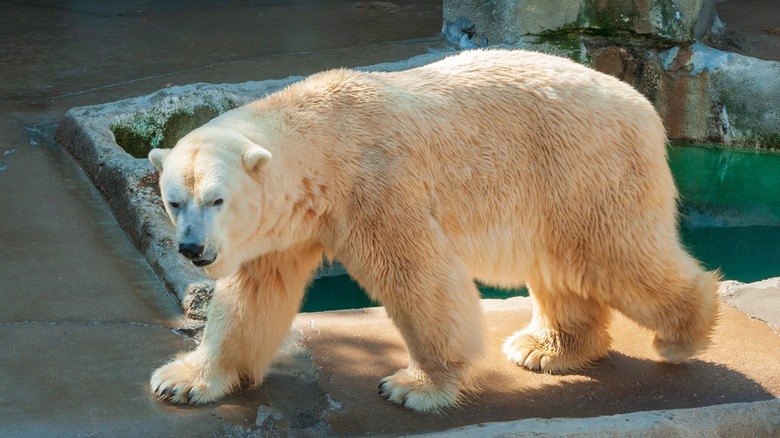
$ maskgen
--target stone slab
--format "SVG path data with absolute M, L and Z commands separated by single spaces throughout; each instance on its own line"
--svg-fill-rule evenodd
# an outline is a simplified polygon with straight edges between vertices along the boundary
M 720 291 L 722 299 L 730 305 L 739 309 L 753 318 L 761 321 L 767 324 L 774 329 L 776 334 L 780 334 L 780 289 L 780 277 L 768 279 L 754 283 L 744 284 L 736 282 L 724 282 Z M 778 354 L 780 360 L 780 352 Z
M 154 400 L 148 392 L 146 383 L 159 357 L 165 357 L 186 346 L 183 339 L 164 327 L 130 322 L 58 323 L 37 322 L 0 325 L 0 339 L 4 339 L 0 355 L 0 437 L 69 436 L 127 436 L 130 431 L 136 436 L 180 436 L 184 433 L 221 435 L 229 423 L 214 420 L 213 411 L 220 411 L 216 408 L 182 410 L 171 416 L 173 408 Z M 249 409 L 250 415 L 254 420 L 254 409 Z
M 498 437 L 505 438 L 544 437 L 601 438 L 606 436 L 615 437 L 739 437 L 776 437 L 780 429 L 780 400 L 775 399 L 767 401 L 742 404 L 727 404 L 695 409 L 662 410 L 584 419 L 532 419 L 501 423 L 491 423 L 452 429 L 442 432 L 415 435 L 419 438 L 467 438 Z
M 322 414 L 329 407 L 328 400 L 315 379 L 317 369 L 313 366 L 309 352 L 300 343 L 300 337 L 292 332 L 280 351 L 280 358 L 272 368 L 261 387 L 228 396 L 215 403 L 202 406 L 176 406 L 158 400 L 149 390 L 148 381 L 153 371 L 178 352 L 195 349 L 198 340 L 169 327 L 132 321 L 51 322 L 31 321 L 0 324 L 0 337 L 3 341 L 0 359 L 0 435 L 8 438 L 47 437 L 170 436 L 261 437 L 274 430 L 295 436 L 324 436 L 327 430 Z M 268 411 L 280 413 L 280 420 L 276 425 L 259 421 L 259 415 Z
M 615 341 L 610 356 L 585 370 L 568 375 L 539 374 L 521 369 L 506 360 L 499 350 L 504 338 L 530 321 L 530 298 L 519 297 L 491 304 L 486 313 L 489 328 L 488 359 L 480 368 L 480 390 L 468 396 L 463 405 L 440 414 L 418 414 L 388 403 L 378 395 L 376 387 L 380 379 L 406 365 L 407 355 L 399 334 L 381 308 L 299 315 L 294 325 L 305 337 L 303 343 L 311 349 L 314 361 L 321 371 L 318 378 L 322 388 L 339 408 L 325 413 L 331 433 L 337 436 L 416 434 L 427 431 L 440 431 L 470 425 L 534 418 L 569 418 L 577 425 L 578 419 L 648 411 L 698 408 L 733 403 L 748 404 L 775 399 L 780 396 L 780 362 L 776 359 L 780 346 L 780 337 L 761 321 L 754 320 L 728 305 L 724 305 L 712 348 L 690 362 L 679 365 L 660 364 L 651 348 L 651 334 L 618 314 L 610 329 Z M 602 423 L 608 430 L 624 420 L 614 419 Z M 774 421 L 771 431 L 780 431 L 780 424 Z

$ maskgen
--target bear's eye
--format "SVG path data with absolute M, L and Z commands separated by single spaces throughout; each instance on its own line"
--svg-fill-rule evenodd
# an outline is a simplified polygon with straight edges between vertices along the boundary
M 223 200 L 222 198 L 215 199 L 212 203 L 213 206 L 217 206 L 222 205 L 224 201 Z
M 178 202 L 169 202 L 169 206 L 173 209 L 178 209 L 180 207 L 180 203 Z

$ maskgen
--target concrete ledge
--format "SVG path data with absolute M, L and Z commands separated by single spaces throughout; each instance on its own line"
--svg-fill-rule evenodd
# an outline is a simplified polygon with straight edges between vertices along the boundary
M 531 298 L 515 297 L 505 300 L 481 300 L 488 328 L 487 357 L 479 366 L 479 390 L 468 395 L 462 406 L 439 414 L 417 414 L 387 402 L 377 395 L 376 384 L 380 379 L 406 364 L 407 354 L 400 336 L 382 308 L 298 314 L 293 325 L 293 331 L 318 370 L 316 379 L 330 406 L 322 414 L 330 436 L 417 436 L 509 437 L 518 436 L 744 436 L 773 437 L 780 435 L 780 384 L 776 377 L 780 370 L 775 354 L 780 350 L 780 339 L 770 327 L 727 305 L 723 305 L 711 348 L 690 361 L 679 365 L 661 364 L 652 348 L 652 334 L 617 313 L 610 330 L 614 339 L 610 356 L 583 370 L 565 375 L 554 375 L 529 372 L 507 361 L 500 351 L 504 338 L 527 324 L 531 317 Z
M 494 437 L 510 438 L 533 437 L 564 437 L 599 438 L 607 436 L 622 437 L 769 437 L 780 435 L 780 399 L 759 402 L 727 404 L 700 408 L 652 411 L 583 419 L 558 418 L 550 419 L 531 419 L 508 422 L 481 424 L 434 433 L 413 435 L 420 438 L 461 438 Z
M 722 299 L 730 305 L 741 310 L 751 317 L 767 324 L 774 329 L 776 334 L 780 334 L 776 329 L 780 329 L 780 277 L 778 277 L 747 284 L 732 281 L 722 282 L 719 292 Z
M 183 260 L 173 246 L 174 230 L 162 207 L 156 171 L 146 158 L 133 158 L 118 145 L 111 127 L 120 122 L 129 123 L 135 116 L 156 121 L 161 127 L 173 113 L 191 111 L 202 106 L 223 107 L 228 100 L 233 106 L 248 103 L 300 79 L 300 77 L 292 77 L 279 81 L 267 81 L 228 85 L 197 84 L 167 88 L 147 96 L 101 105 L 77 108 L 68 111 L 59 126 L 55 138 L 79 163 L 107 202 L 126 233 L 165 284 L 179 299 L 188 317 L 202 320 L 205 315 L 205 305 L 213 290 L 213 283 L 201 271 Z

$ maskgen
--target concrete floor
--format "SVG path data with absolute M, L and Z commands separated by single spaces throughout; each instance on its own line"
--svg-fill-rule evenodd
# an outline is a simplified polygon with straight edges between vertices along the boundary
M 43 0 L 4 4 L 0 13 L 0 252 L 0 436 L 239 436 L 251 433 L 259 406 L 272 405 L 298 414 L 288 425 L 301 433 L 318 434 L 324 426 L 311 414 L 324 407 L 342 406 L 325 416 L 333 434 L 397 433 L 442 429 L 471 423 L 537 416 L 584 416 L 777 398 L 780 394 L 776 353 L 779 349 L 777 332 L 737 311 L 726 311 L 714 349 L 690 365 L 674 369 L 654 364 L 641 330 L 628 323 L 618 322 L 614 356 L 582 376 L 547 376 L 524 372 L 503 362 L 486 368 L 492 382 L 464 408 L 440 417 L 416 416 L 379 400 L 374 383 L 404 361 L 404 352 L 385 318 L 374 313 L 301 315 L 295 325 L 310 338 L 303 343 L 312 351 L 321 373 L 282 364 L 261 389 L 244 392 L 217 404 L 196 408 L 173 407 L 156 401 L 145 387 L 152 370 L 178 351 L 193 347 L 193 341 L 170 329 L 186 324 L 175 302 L 124 235 L 103 201 L 80 170 L 52 139 L 58 121 L 66 109 L 146 94 L 168 86 L 199 82 L 238 82 L 300 75 L 338 66 L 355 66 L 404 59 L 440 45 L 441 4 L 434 1 L 356 2 L 352 1 L 230 1 L 128 1 L 106 2 Z M 490 318 L 493 343 L 527 319 L 527 309 Z M 376 332 L 367 342 L 350 335 L 370 328 Z M 626 385 L 641 385 L 642 392 L 628 390 Z M 610 402 L 592 403 L 600 397 L 614 397 Z
M 376 394 L 376 380 L 406 365 L 406 353 L 400 336 L 381 308 L 357 312 L 327 312 L 315 314 L 300 314 L 294 325 L 305 337 L 303 343 L 309 347 L 321 371 L 319 378 L 321 388 L 342 406 L 326 415 L 331 432 L 339 436 L 359 436 L 373 433 L 406 434 L 448 429 L 489 421 L 509 421 L 521 418 L 581 418 L 641 411 L 688 408 L 772 399 L 780 397 L 780 362 L 776 359 L 780 346 L 780 336 L 764 323 L 753 320 L 728 305 L 722 307 L 721 321 L 715 334 L 713 347 L 690 362 L 678 366 L 659 363 L 651 347 L 652 334 L 618 314 L 610 329 L 614 339 L 610 355 L 587 369 L 567 375 L 548 375 L 521 370 L 507 360 L 500 351 L 503 340 L 530 321 L 530 299 L 520 297 L 500 302 L 482 301 L 489 327 L 488 360 L 480 368 L 480 391 L 470 395 L 465 403 L 457 409 L 440 414 L 415 414 L 397 406 L 390 406 Z M 721 437 L 744 435 L 727 433 L 724 427 Z
M 436 1 L 354 2 L 350 1 L 124 1 L 106 2 L 43 0 L 5 3 L 0 8 L 0 244 L 0 298 L 0 436 L 217 436 L 244 420 L 243 411 L 228 408 L 178 409 L 154 401 L 145 388 L 151 371 L 190 342 L 169 329 L 184 324 L 175 300 L 170 296 L 126 237 L 83 173 L 52 139 L 58 121 L 67 109 L 143 95 L 167 86 L 201 82 L 225 83 L 288 77 L 340 66 L 348 67 L 405 59 L 440 45 L 441 5 Z M 263 402 L 250 395 L 241 401 L 256 406 L 247 422 L 254 423 L 256 407 Z

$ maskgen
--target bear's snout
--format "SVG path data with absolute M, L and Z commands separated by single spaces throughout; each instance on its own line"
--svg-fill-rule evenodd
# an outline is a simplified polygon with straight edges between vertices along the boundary
M 181 243 L 179 246 L 179 253 L 190 260 L 194 260 L 198 259 L 202 256 L 204 249 L 204 245 L 199 245 L 195 243 Z
M 204 255 L 205 247 L 197 243 L 179 243 L 179 253 L 191 261 L 196 267 L 204 267 L 213 263 L 216 259 L 216 255 L 209 257 Z
M 197 243 L 179 243 L 179 253 L 192 262 L 192 264 L 200 268 L 210 265 L 217 259 L 216 255 L 206 259 L 203 254 L 205 247 Z

